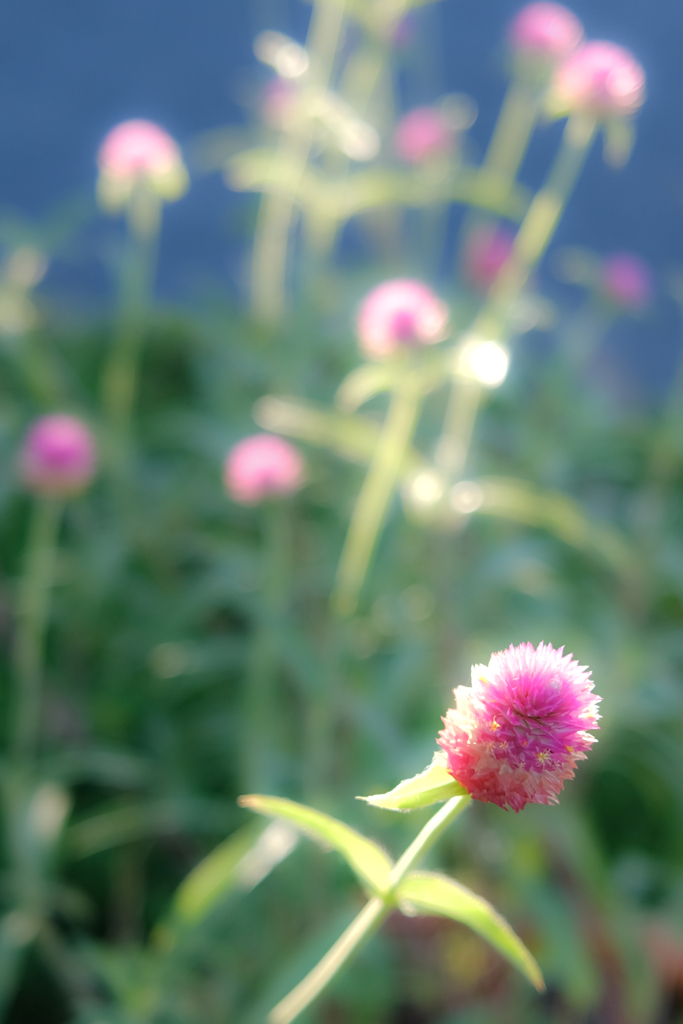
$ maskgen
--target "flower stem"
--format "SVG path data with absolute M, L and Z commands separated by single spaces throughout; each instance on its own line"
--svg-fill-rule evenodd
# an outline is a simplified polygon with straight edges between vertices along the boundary
M 334 609 L 342 616 L 351 615 L 355 610 L 358 598 L 389 504 L 407 448 L 411 440 L 418 414 L 421 389 L 407 379 L 394 394 L 364 482 L 355 505 L 338 567 L 335 585 L 331 600 Z
M 313 969 L 270 1013 L 267 1019 L 268 1024 L 290 1024 L 327 986 L 347 962 L 380 926 L 394 908 L 394 891 L 407 874 L 427 852 L 448 826 L 469 804 L 470 798 L 466 796 L 459 796 L 451 799 L 429 820 L 392 869 L 385 892 L 372 897 L 337 941 Z
M 255 233 L 252 263 L 252 308 L 255 316 L 264 321 L 272 322 L 283 314 L 285 307 L 285 289 L 287 254 L 295 204 L 309 156 L 314 134 L 314 123 L 310 118 L 304 126 L 282 135 L 275 161 L 288 169 L 288 188 L 262 196 Z M 326 0 L 317 0 L 312 15 L 307 42 L 311 62 L 312 90 L 322 94 L 327 88 L 333 65 L 344 15 L 344 1 L 331 3 Z
M 127 458 L 130 439 L 130 425 L 138 388 L 139 366 L 147 314 L 150 306 L 156 266 L 158 240 L 160 227 L 161 202 L 158 196 L 141 183 L 131 196 L 127 210 L 127 241 L 121 268 L 118 318 L 114 338 L 103 373 L 102 384 L 102 396 L 105 414 L 111 430 L 112 460 L 116 469 L 121 471 Z
M 29 762 L 35 752 L 38 739 L 40 719 L 42 660 L 50 591 L 53 581 L 57 539 L 63 506 L 60 500 L 52 498 L 39 498 L 34 505 L 25 555 L 24 571 L 19 584 L 17 607 L 17 622 L 13 653 L 16 710 L 13 727 L 12 752 L 18 763 Z
M 278 716 L 274 686 L 278 657 L 278 635 L 283 626 L 282 621 L 286 606 L 291 544 L 289 516 L 286 504 L 280 501 L 268 501 L 262 507 L 264 526 L 264 548 L 263 573 L 257 622 L 251 640 L 244 694 L 242 765 L 243 780 L 249 791 L 269 791 L 273 782 L 269 754 L 276 743 Z
M 510 332 L 510 314 L 532 271 L 545 253 L 593 142 L 597 126 L 594 118 L 574 114 L 567 121 L 559 150 L 546 182 L 533 199 L 516 236 L 511 255 L 492 284 L 486 303 L 472 325 L 469 335 L 485 339 L 506 340 Z M 442 434 L 437 447 L 437 460 L 442 463 L 452 481 L 464 468 L 483 389 L 480 384 L 458 377 L 453 382 Z

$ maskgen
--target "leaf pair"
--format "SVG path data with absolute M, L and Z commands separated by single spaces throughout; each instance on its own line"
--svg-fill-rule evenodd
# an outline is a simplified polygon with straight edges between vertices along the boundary
M 412 871 L 392 884 L 393 861 L 381 847 L 349 826 L 326 814 L 286 799 L 261 795 L 250 795 L 239 798 L 240 805 L 265 815 L 289 822 L 325 848 L 337 850 L 346 860 L 366 890 L 389 906 L 397 904 L 404 913 L 441 915 L 467 925 L 493 946 L 539 990 L 544 988 L 540 969 L 518 936 L 488 902 L 449 877 L 431 872 Z M 389 793 L 366 799 L 374 805 L 399 810 L 411 810 L 463 794 L 464 790 L 449 776 L 437 755 L 431 766 L 414 778 L 403 782 Z

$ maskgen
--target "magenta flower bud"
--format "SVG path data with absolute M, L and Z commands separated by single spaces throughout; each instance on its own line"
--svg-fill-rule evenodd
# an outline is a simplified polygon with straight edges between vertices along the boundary
M 466 240 L 463 256 L 463 270 L 468 283 L 478 290 L 484 292 L 488 290 L 512 252 L 514 241 L 514 234 L 503 226 L 483 225 L 472 230 Z
M 86 488 L 94 476 L 96 465 L 96 448 L 91 432 L 81 420 L 66 414 L 53 414 L 42 417 L 34 423 L 27 433 L 20 453 L 19 468 L 21 478 L 27 488 L 37 494 L 55 497 L 67 497 L 77 494 Z
M 454 142 L 453 133 L 446 120 L 438 109 L 430 106 L 421 106 L 405 114 L 399 121 L 394 134 L 394 146 L 397 153 L 404 161 L 417 164 L 445 155 L 452 150 Z
M 649 304 L 652 294 L 652 278 L 649 268 L 638 256 L 625 252 L 612 254 L 604 260 L 601 269 L 599 285 L 601 294 L 612 304 L 629 311 L 639 311 Z
M 586 752 L 597 739 L 588 731 L 598 729 L 597 705 L 601 698 L 595 696 L 589 670 L 550 645 L 540 643 L 536 649 L 528 642 L 492 655 L 488 666 L 472 666 L 472 686 L 455 688 L 456 708 L 448 711 L 438 741 L 446 754 L 447 770 L 476 799 L 519 811 L 528 803 L 556 803 L 565 780 L 573 778 L 577 760 L 585 759 Z
M 133 119 L 121 123 L 107 134 L 98 152 L 98 164 L 101 172 L 98 184 L 98 197 L 105 208 L 114 211 L 121 209 L 129 197 L 137 182 L 144 182 L 163 199 L 170 201 L 180 198 L 188 188 L 189 180 L 178 145 L 166 131 L 152 122 L 140 119 Z
M 279 78 L 272 79 L 263 90 L 260 109 L 262 118 L 265 124 L 273 129 L 281 131 L 293 121 L 298 104 L 298 90 L 296 85 L 290 80 Z
M 233 500 L 246 505 L 256 504 L 269 497 L 279 497 L 293 494 L 303 486 L 305 472 L 304 460 L 296 448 L 280 437 L 264 433 L 246 437 L 232 447 L 224 463 L 224 483 Z
M 390 355 L 401 348 L 438 342 L 445 337 L 449 314 L 447 307 L 428 286 L 419 281 L 410 279 L 395 279 L 383 283 L 371 290 L 362 302 L 357 319 L 357 331 L 361 348 L 370 357 L 382 357 Z
M 583 26 L 576 16 L 564 6 L 551 2 L 535 2 L 523 7 L 510 24 L 508 38 L 512 49 L 518 54 L 544 58 L 553 61 L 560 60 L 568 56 L 579 44 L 583 36 Z
M 585 113 L 601 118 L 633 114 L 645 100 L 645 74 L 642 67 L 628 50 L 610 42 L 594 41 L 584 45 L 574 52 L 557 70 L 552 88 L 552 105 L 562 113 L 574 112 Z

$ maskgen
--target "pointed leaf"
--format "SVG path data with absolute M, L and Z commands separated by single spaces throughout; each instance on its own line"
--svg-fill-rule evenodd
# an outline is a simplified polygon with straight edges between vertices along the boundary
M 346 824 L 312 808 L 286 799 L 255 794 L 239 797 L 238 804 L 265 815 L 289 821 L 311 838 L 325 847 L 336 849 L 347 861 L 360 880 L 374 891 L 381 891 L 385 889 L 393 863 L 381 847 Z
M 249 891 L 295 848 L 298 838 L 297 833 L 288 825 L 275 821 L 264 829 L 263 825 L 250 822 L 219 845 L 193 868 L 175 892 L 170 913 L 177 924 L 195 925 L 203 918 L 234 889 Z
M 520 939 L 501 915 L 484 899 L 451 878 L 431 872 L 415 871 L 406 876 L 395 891 L 396 898 L 417 908 L 419 912 L 449 917 L 470 927 L 493 946 L 540 991 L 546 989 L 537 963 Z
M 430 766 L 414 777 L 403 781 L 387 793 L 358 798 L 377 807 L 391 810 L 404 811 L 414 810 L 447 800 L 452 797 L 467 794 L 465 788 L 453 779 L 446 769 L 443 758 L 437 753 Z

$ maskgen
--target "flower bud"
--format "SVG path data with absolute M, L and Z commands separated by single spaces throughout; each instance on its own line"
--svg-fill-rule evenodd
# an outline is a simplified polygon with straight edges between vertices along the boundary
M 638 256 L 625 252 L 613 254 L 605 259 L 601 268 L 599 286 L 600 292 L 607 301 L 622 309 L 634 312 L 642 309 L 649 304 L 652 293 L 652 278 L 649 268 Z
M 247 505 L 256 504 L 267 498 L 284 496 L 295 493 L 303 486 L 305 471 L 303 458 L 293 446 L 279 436 L 263 433 L 246 437 L 232 447 L 224 463 L 224 483 L 231 497 L 237 502 Z
M 503 226 L 482 225 L 475 228 L 469 233 L 464 247 L 463 258 L 464 275 L 468 283 L 476 289 L 483 292 L 487 291 L 511 254 L 514 242 L 514 234 Z
M 397 153 L 405 162 L 418 164 L 445 155 L 453 149 L 454 135 L 447 121 L 437 107 L 421 106 L 405 114 L 399 121 L 394 134 L 394 146 Z
M 96 464 L 96 452 L 94 440 L 89 429 L 81 420 L 66 414 L 51 414 L 43 417 L 36 421 L 27 433 L 20 453 L 19 468 L 21 478 L 27 488 L 37 494 L 55 497 L 67 497 L 77 494 L 86 488 L 94 476 Z
M 98 163 L 100 170 L 98 185 L 98 197 L 105 209 L 115 212 L 123 208 L 137 183 L 144 183 L 163 200 L 172 201 L 178 199 L 187 191 L 189 180 L 178 146 L 171 136 L 159 126 L 146 120 L 136 119 L 123 122 L 111 130 L 105 138 L 98 152 Z
M 383 283 L 371 290 L 362 302 L 357 319 L 357 331 L 361 348 L 367 355 L 374 358 L 387 356 L 402 348 L 441 341 L 445 336 L 449 315 L 447 307 L 428 286 L 419 281 L 410 279 L 395 279 Z
M 598 729 L 597 705 L 601 698 L 595 696 L 589 670 L 550 645 L 540 643 L 535 650 L 529 642 L 492 655 L 488 666 L 472 666 L 472 686 L 455 688 L 456 708 L 448 711 L 438 741 L 445 752 L 448 771 L 475 799 L 518 811 L 530 802 L 546 804 L 558 802 L 557 797 L 567 779 L 573 778 L 577 760 L 585 759 L 586 752 L 597 739 L 588 731 Z
M 642 67 L 628 50 L 610 42 L 595 41 L 585 44 L 568 57 L 558 69 L 552 86 L 550 104 L 557 113 L 584 113 L 600 118 L 609 118 L 622 115 L 631 115 L 641 106 L 645 98 L 645 74 Z
M 546 58 L 555 61 L 564 58 L 577 47 L 583 36 L 583 27 L 577 17 L 565 7 L 557 3 L 549 2 L 537 2 L 528 4 L 520 10 L 510 24 L 508 35 L 509 42 L 514 52 L 521 55 Z

